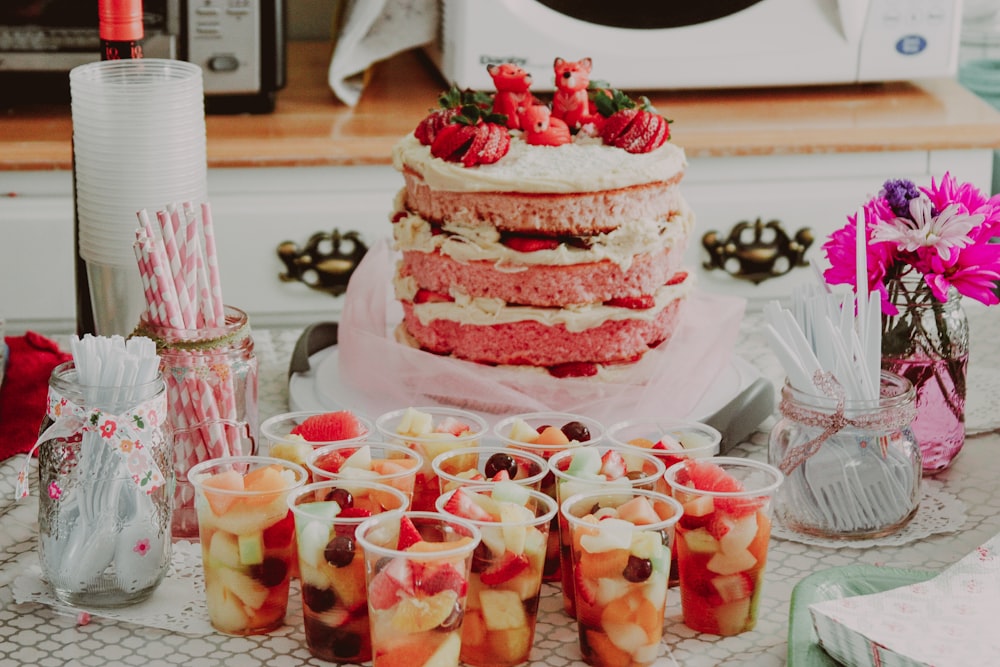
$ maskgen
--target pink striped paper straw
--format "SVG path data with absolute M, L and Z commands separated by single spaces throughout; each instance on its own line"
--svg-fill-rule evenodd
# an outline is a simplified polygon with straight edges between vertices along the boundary
M 185 202 L 183 206 L 184 218 L 177 236 L 183 239 L 183 264 L 182 269 L 185 286 L 190 301 L 196 314 L 201 310 L 198 302 L 197 275 L 198 267 L 198 256 L 200 252 L 200 246 L 197 234 L 197 227 L 193 219 L 197 214 L 190 202 Z M 198 326 L 196 322 L 192 322 L 191 326 Z
M 151 239 L 149 256 L 152 273 L 156 278 L 156 283 L 154 290 L 163 304 L 167 318 L 166 324 L 174 328 L 183 328 L 183 321 L 169 269 L 169 263 L 161 243 L 157 243 L 155 232 L 147 216 L 145 231 L 147 236 Z
M 211 208 L 208 202 L 201 203 L 203 230 L 205 242 L 205 252 L 209 276 L 209 286 L 215 318 L 214 326 L 223 326 L 225 322 L 221 285 L 214 231 L 214 226 L 211 213 Z
M 178 247 L 174 232 L 174 228 L 170 217 L 166 211 L 157 211 L 157 217 L 160 226 L 164 249 L 171 275 L 171 280 L 181 313 L 184 329 L 194 328 L 194 318 L 186 288 L 183 283 L 181 251 Z

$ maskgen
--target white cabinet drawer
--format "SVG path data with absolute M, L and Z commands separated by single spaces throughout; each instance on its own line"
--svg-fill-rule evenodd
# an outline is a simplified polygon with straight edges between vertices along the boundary
M 779 277 L 770 278 L 758 284 L 735 278 L 721 269 L 705 269 L 710 255 L 701 242 L 707 232 L 714 231 L 723 239 L 728 237 L 733 227 L 741 222 L 754 223 L 759 218 L 764 224 L 776 219 L 789 238 L 803 228 L 810 230 L 813 240 L 804 260 L 822 270 L 828 266 L 821 248 L 830 233 L 844 225 L 847 217 L 880 189 L 884 181 L 890 178 L 909 178 L 919 185 L 928 185 L 931 177 L 938 179 L 948 170 L 960 181 L 969 181 L 989 194 L 992 175 L 992 151 L 889 152 L 890 153 L 808 155 L 693 159 L 681 188 L 697 219 L 686 257 L 687 266 L 695 268 L 699 286 L 707 291 L 727 293 L 748 298 L 748 308 L 757 309 L 770 300 L 787 298 L 794 286 L 815 279 L 813 266 L 798 267 Z M 770 241 L 774 236 L 768 231 L 763 240 Z

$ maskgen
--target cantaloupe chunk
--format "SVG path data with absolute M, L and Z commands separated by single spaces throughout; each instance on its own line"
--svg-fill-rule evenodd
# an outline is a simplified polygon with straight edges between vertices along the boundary
M 539 433 L 538 438 L 531 444 L 542 445 L 564 445 L 570 442 L 569 438 L 557 427 L 553 426 L 549 426 Z
M 247 506 L 263 506 L 275 501 L 288 487 L 288 482 L 281 472 L 282 468 L 277 465 L 270 465 L 252 470 L 244 476 L 243 485 L 245 490 L 253 492 L 253 495 L 245 496 L 243 500 Z
M 222 491 L 242 491 L 244 487 L 244 477 L 234 470 L 229 470 L 204 478 L 200 482 L 204 490 L 205 497 L 208 502 L 213 513 L 218 516 L 226 513 L 229 509 L 240 497 L 229 493 L 211 493 L 210 488 Z

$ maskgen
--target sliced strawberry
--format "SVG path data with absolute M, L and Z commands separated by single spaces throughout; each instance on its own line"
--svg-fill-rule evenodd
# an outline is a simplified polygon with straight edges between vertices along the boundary
M 654 110 L 647 100 L 643 100 L 642 106 L 635 106 L 634 102 L 624 100 L 621 106 L 632 105 L 628 108 L 622 108 L 610 114 L 601 127 L 601 137 L 605 144 L 621 148 L 631 153 L 642 153 L 649 152 L 663 145 L 670 138 L 669 121 Z
M 401 592 L 406 595 L 413 595 L 415 592 L 415 582 L 414 575 L 413 564 L 408 558 L 397 557 L 390 560 L 383 568 L 380 572 L 392 580 L 398 587 Z
M 455 300 L 450 295 L 419 288 L 414 296 L 413 302 L 417 304 L 433 302 L 452 302 Z
M 529 567 L 529 561 L 525 554 L 516 554 L 510 551 L 505 551 L 499 562 L 492 565 L 482 572 L 480 576 L 481 581 L 484 585 L 493 586 L 506 582 L 518 575 Z
M 432 112 L 427 116 L 421 120 L 414 132 L 415 136 L 421 144 L 427 146 L 431 145 L 440 130 L 448 125 L 455 116 L 459 113 L 459 109 L 455 108 L 448 109 L 439 109 Z
M 342 509 L 338 515 L 339 518 L 366 518 L 372 516 L 372 512 L 370 510 L 360 507 L 348 507 Z
M 511 479 L 510 474 L 506 469 L 497 472 L 490 480 L 494 482 L 501 481 L 507 481 Z
M 464 518 L 477 521 L 494 521 L 492 515 L 484 509 L 469 496 L 469 492 L 465 491 L 464 487 L 458 487 L 454 491 L 442 509 L 446 512 Z
M 500 240 L 502 244 L 518 252 L 533 252 L 543 250 L 552 250 L 558 248 L 561 242 L 558 239 L 550 237 L 529 236 L 521 235 L 509 235 Z
M 587 377 L 596 375 L 598 371 L 597 363 L 589 362 L 567 362 L 551 366 L 547 369 L 551 375 L 559 378 L 574 377 Z
M 287 547 L 291 542 L 293 538 L 295 526 L 294 516 L 290 513 L 282 519 L 264 530 L 262 535 L 264 545 L 266 549 L 279 549 Z
M 335 473 L 339 472 L 345 460 L 352 452 L 352 450 L 344 450 L 340 451 L 335 451 L 327 452 L 316 458 L 314 465 L 319 468 L 328 472 Z
M 417 587 L 428 596 L 433 595 L 445 590 L 454 590 L 460 597 L 466 594 L 468 583 L 464 575 L 460 572 L 450 562 L 442 565 L 425 570 Z
M 510 136 L 506 129 L 494 124 L 487 124 L 490 126 L 488 138 L 479 152 L 477 164 L 490 164 L 496 162 L 509 152 L 510 140 Z
M 289 433 L 299 435 L 309 442 L 325 442 L 352 439 L 362 435 L 366 432 L 364 427 L 354 414 L 346 410 L 338 411 L 308 416 L 303 422 L 292 429 Z
M 605 306 L 621 307 L 636 310 L 640 310 L 649 309 L 655 306 L 655 299 L 653 295 L 642 295 L 638 296 L 618 297 L 603 302 Z
M 589 606 L 596 604 L 597 598 L 597 587 L 595 583 L 582 575 L 580 568 L 574 566 L 575 591 L 577 598 Z
M 723 603 L 727 603 L 750 598 L 753 594 L 755 582 L 748 572 L 739 572 L 734 574 L 716 576 L 711 579 L 710 583 L 721 599 Z
M 467 424 L 453 417 L 449 416 L 441 420 L 434 428 L 434 432 L 441 433 L 449 433 L 457 437 L 461 436 L 469 431 L 471 427 Z
M 422 540 L 423 538 L 409 517 L 403 516 L 400 522 L 400 528 L 397 546 L 397 550 L 404 550 L 413 544 Z
M 399 602 L 401 597 L 413 595 L 414 589 L 411 566 L 408 560 L 401 558 L 394 558 L 373 577 L 368 588 L 368 600 L 374 609 L 389 609 Z
M 682 283 L 687 279 L 688 275 L 688 271 L 678 271 L 669 278 L 665 284 L 666 286 L 670 286 Z
M 627 468 L 625 461 L 620 452 L 609 449 L 601 456 L 601 467 L 599 472 L 604 475 L 607 480 L 611 480 L 618 479 L 625 476 Z
M 466 151 L 471 144 L 476 131 L 471 126 L 453 123 L 439 129 L 430 147 L 430 151 L 432 156 L 451 162 L 460 162 Z

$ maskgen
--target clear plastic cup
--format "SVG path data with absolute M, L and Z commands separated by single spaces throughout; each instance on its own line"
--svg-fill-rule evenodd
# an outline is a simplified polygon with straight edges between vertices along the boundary
M 363 499 L 356 499 L 340 481 L 325 481 L 306 485 L 288 494 L 288 503 L 294 515 L 306 644 L 312 655 L 325 661 L 359 663 L 371 660 L 371 648 L 364 557 L 355 535 L 356 528 L 367 518 L 388 511 L 406 511 L 409 501 L 401 491 L 382 484 L 370 483 L 369 490 L 376 492 Z
M 618 487 L 663 491 L 663 475 L 666 467 L 658 458 L 648 453 L 615 446 L 600 444 L 591 447 L 568 449 L 553 455 L 548 462 L 549 471 L 555 476 L 556 500 L 560 504 L 569 497 L 581 493 Z M 574 575 L 570 541 L 571 535 L 565 517 L 558 515 L 558 533 L 560 541 L 560 566 L 564 609 L 568 615 L 575 618 Z
M 400 444 L 415 450 L 421 454 L 424 460 L 422 469 L 418 472 L 412 506 L 415 511 L 433 511 L 440 487 L 431 463 L 436 456 L 446 451 L 465 447 L 478 446 L 482 438 L 488 434 L 488 424 L 482 417 L 469 411 L 453 408 L 433 406 L 401 409 L 383 414 L 376 419 L 375 426 L 384 442 Z
M 660 657 L 668 586 L 670 542 L 674 534 L 673 527 L 683 514 L 680 504 L 670 496 L 655 491 L 627 488 L 591 491 L 569 497 L 560 506 L 560 512 L 566 519 L 571 538 L 577 604 L 576 615 L 580 648 L 584 661 L 595 667 L 639 666 L 652 665 Z
M 205 590 L 209 620 L 215 629 L 226 634 L 241 636 L 267 633 L 282 625 L 286 614 L 290 579 L 296 557 L 294 534 L 294 519 L 287 503 L 287 494 L 307 481 L 307 470 L 290 462 L 268 457 L 238 456 L 204 461 L 191 468 L 187 478 L 195 489 L 197 514 L 205 575 Z
M 295 411 L 275 415 L 263 421 L 260 426 L 260 433 L 264 450 L 267 455 L 290 460 L 306 467 L 314 450 L 329 445 L 343 444 L 347 445 L 364 441 L 370 436 L 373 430 L 371 422 L 360 415 L 349 413 L 340 416 L 344 421 L 344 428 L 357 427 L 361 430 L 356 436 L 334 439 L 306 439 L 301 435 L 293 434 L 292 431 L 298 429 L 305 421 L 320 419 L 337 411 Z M 318 437 L 312 433 L 311 438 Z M 346 434 L 351 431 L 342 431 Z
M 349 485 L 349 489 L 357 496 L 364 495 L 366 485 L 373 481 L 391 486 L 403 492 L 411 502 L 415 494 L 415 483 L 425 461 L 419 453 L 405 446 L 375 441 L 363 441 L 354 443 L 339 443 L 327 445 L 313 450 L 305 464 L 315 481 L 328 479 L 339 480 Z
M 472 554 L 481 541 L 480 530 L 468 521 L 436 512 L 409 511 L 404 513 L 390 512 L 371 517 L 358 527 L 356 535 L 365 555 L 369 614 L 374 667 L 406 665 L 413 667 L 458 667 Z
M 506 446 L 534 453 L 547 461 L 556 453 L 574 447 L 595 445 L 602 441 L 605 430 L 602 424 L 596 420 L 572 413 L 542 411 L 508 416 L 494 424 L 493 436 Z M 557 581 L 561 579 L 558 518 L 554 518 L 548 537 L 548 547 L 544 577 L 546 581 Z M 540 489 L 554 499 L 558 500 L 555 485 L 555 477 L 550 470 L 541 483 Z M 568 429 L 571 433 L 560 443 L 558 437 L 543 437 L 539 431 L 551 426 L 558 430 Z M 539 435 L 532 441 L 534 434 Z M 558 436 L 553 431 L 551 435 Z
M 548 471 L 548 466 L 545 460 L 532 453 L 502 446 L 481 445 L 477 447 L 460 448 L 439 454 L 431 462 L 439 483 L 440 493 L 444 493 L 458 486 L 495 482 L 498 477 L 538 490 Z
M 665 474 L 673 496 L 684 508 L 685 515 L 676 525 L 677 553 L 682 612 L 685 625 L 698 632 L 726 636 L 736 635 L 754 629 L 763 580 L 771 528 L 772 498 L 784 479 L 779 469 L 765 463 L 736 457 L 715 457 L 710 459 L 688 459 L 670 467 Z
M 537 619 L 548 530 L 558 506 L 547 494 L 519 485 L 511 489 L 508 483 L 456 487 L 439 497 L 436 504 L 439 512 L 468 519 L 479 528 L 483 539 L 473 553 L 465 616 L 462 625 L 461 662 L 474 667 L 511 667 L 529 661 Z M 490 516 L 475 521 L 452 506 L 455 494 L 468 494 L 468 500 L 475 503 Z

